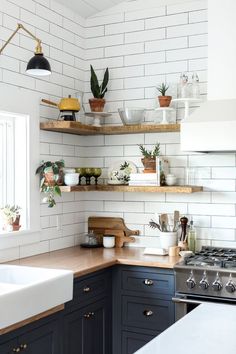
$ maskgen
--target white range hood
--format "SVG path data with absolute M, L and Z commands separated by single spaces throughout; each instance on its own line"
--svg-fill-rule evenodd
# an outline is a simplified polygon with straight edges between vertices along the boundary
M 209 40 L 208 47 L 208 100 L 201 105 L 197 110 L 181 123 L 181 150 L 191 152 L 191 151 L 200 152 L 229 152 L 236 151 L 236 23 L 235 19 L 236 9 L 236 0 L 225 0 L 222 4 L 222 0 L 208 0 L 208 36 Z

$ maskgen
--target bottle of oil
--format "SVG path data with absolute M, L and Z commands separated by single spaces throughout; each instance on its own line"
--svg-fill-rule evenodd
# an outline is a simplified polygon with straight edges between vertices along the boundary
M 187 237 L 188 242 L 188 246 L 189 250 L 193 252 L 194 253 L 195 253 L 196 247 L 196 230 L 193 224 L 193 220 L 191 218 L 190 225 L 188 232 L 188 239 Z

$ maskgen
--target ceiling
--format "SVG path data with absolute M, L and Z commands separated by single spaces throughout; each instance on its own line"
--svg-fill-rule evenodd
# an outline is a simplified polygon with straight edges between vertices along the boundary
M 75 11 L 81 16 L 86 18 L 106 9 L 114 6 L 128 0 L 69 0 L 69 3 L 68 0 L 56 0 L 60 3 L 64 5 L 69 7 Z

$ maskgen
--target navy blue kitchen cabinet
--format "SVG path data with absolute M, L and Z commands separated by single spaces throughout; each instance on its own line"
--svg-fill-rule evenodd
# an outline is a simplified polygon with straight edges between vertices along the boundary
M 174 276 L 172 270 L 156 268 L 132 266 L 124 266 L 119 265 L 74 279 L 74 286 L 73 299 L 65 305 L 65 309 L 55 314 L 39 320 L 7 334 L 0 336 L 0 354 L 12 354 L 16 353 L 23 354 L 132 354 L 145 344 L 171 325 L 174 321 L 174 307 L 172 300 L 174 293 Z
M 66 304 L 63 319 L 63 335 L 64 339 L 63 350 L 63 354 L 112 354 L 112 329 L 111 325 L 112 311 L 112 292 L 111 269 L 101 271 L 76 279 L 74 285 L 74 289 L 73 300 Z
M 112 354 L 132 354 L 145 344 L 174 323 L 174 306 L 172 299 L 174 292 L 174 275 L 172 270 L 156 268 L 131 266 L 120 266 L 113 269 L 113 350 Z
M 48 317 L 45 319 L 37 321 L 31 324 L 9 333 L 4 335 L 0 336 L 0 354 L 12 354 L 16 353 L 25 354 L 62 354 L 61 350 L 60 337 L 60 319 L 59 315 L 54 315 Z

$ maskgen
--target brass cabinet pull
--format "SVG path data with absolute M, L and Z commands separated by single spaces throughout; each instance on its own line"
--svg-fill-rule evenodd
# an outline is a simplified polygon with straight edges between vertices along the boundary
M 18 347 L 17 348 L 13 348 L 13 350 L 11 350 L 15 353 L 19 353 L 21 349 Z
M 85 287 L 84 287 L 83 291 L 86 293 L 91 291 L 91 288 L 87 286 Z
M 20 347 L 21 350 L 27 349 L 27 344 L 21 344 Z
M 155 313 L 151 310 L 146 310 L 142 313 L 147 317 L 149 317 L 153 315 Z
M 149 279 L 145 279 L 143 283 L 148 286 L 150 286 L 154 284 L 153 280 Z
M 94 312 L 90 312 L 86 314 L 84 314 L 84 318 L 88 319 L 92 318 L 95 314 Z

